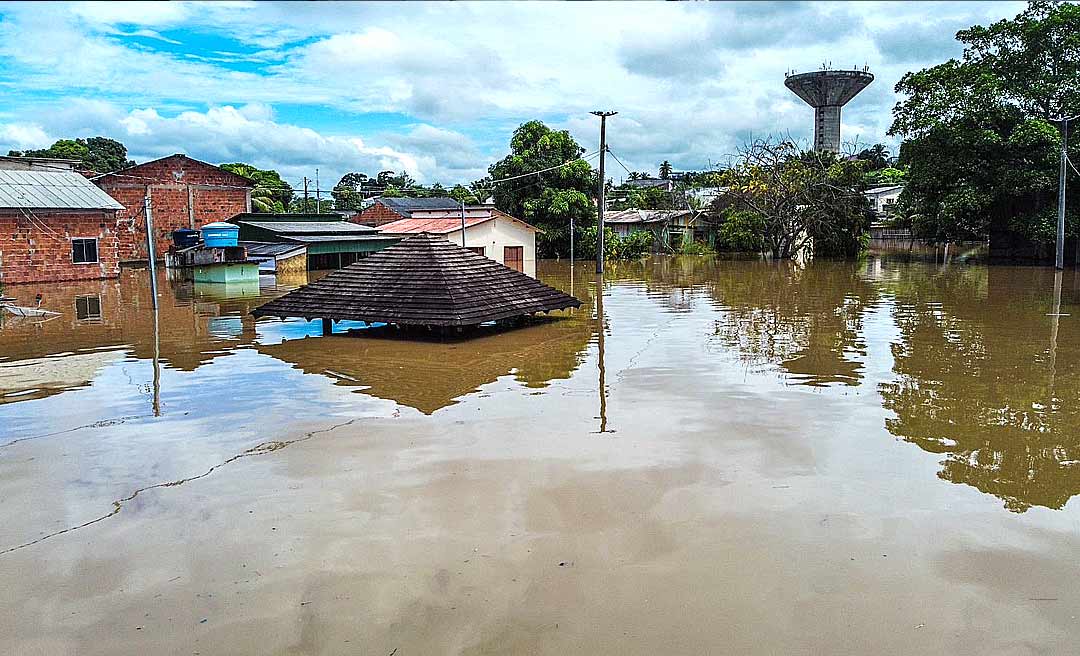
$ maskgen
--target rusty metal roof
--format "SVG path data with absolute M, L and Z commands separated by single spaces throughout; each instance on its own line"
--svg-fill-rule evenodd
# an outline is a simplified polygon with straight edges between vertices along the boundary
M 428 326 L 469 326 L 502 319 L 580 306 L 579 300 L 492 260 L 455 245 L 440 236 L 425 233 L 413 236 L 257 308 L 252 314 L 259 316 L 318 318 Z
M 13 209 L 70 209 L 93 210 L 123 210 L 123 206 L 82 175 L 74 172 L 44 172 L 24 170 L 0 170 L 0 208 Z

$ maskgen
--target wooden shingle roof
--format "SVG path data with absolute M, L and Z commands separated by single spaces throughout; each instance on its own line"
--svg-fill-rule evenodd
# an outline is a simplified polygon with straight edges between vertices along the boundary
M 580 306 L 579 300 L 483 256 L 453 244 L 441 236 L 424 233 L 408 238 L 373 255 L 259 307 L 252 313 L 256 316 L 297 317 L 433 326 L 469 326 L 502 319 Z

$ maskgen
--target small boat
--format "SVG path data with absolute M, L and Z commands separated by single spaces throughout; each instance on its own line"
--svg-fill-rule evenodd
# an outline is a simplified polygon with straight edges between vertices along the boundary
M 9 297 L 0 297 L 0 309 L 11 315 L 19 317 L 44 317 L 59 316 L 59 313 L 51 311 L 40 309 L 40 307 L 28 307 L 14 305 L 17 299 Z M 41 296 L 39 293 L 37 300 L 39 306 L 41 301 Z

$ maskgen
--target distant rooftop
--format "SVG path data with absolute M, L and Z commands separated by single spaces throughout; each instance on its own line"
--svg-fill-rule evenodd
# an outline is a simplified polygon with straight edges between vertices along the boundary
M 401 198 L 379 197 L 376 202 L 380 203 L 393 210 L 407 217 L 410 212 L 417 210 L 433 210 L 452 209 L 460 207 L 460 203 L 454 199 L 449 197 L 415 198 Z
M 123 210 L 123 206 L 80 174 L 74 172 L 25 170 L 7 170 L 0 168 L 0 208 L 9 209 L 51 209 L 104 210 Z
M 635 209 L 629 209 L 618 211 L 606 211 L 604 219 L 606 224 L 660 223 L 683 215 L 693 213 L 689 210 L 657 210 Z

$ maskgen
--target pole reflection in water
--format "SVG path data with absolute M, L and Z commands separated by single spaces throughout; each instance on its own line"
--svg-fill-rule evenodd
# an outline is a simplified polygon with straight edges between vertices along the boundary
M 152 365 L 153 363 L 153 380 L 152 403 L 153 413 L 155 417 L 161 416 L 160 397 L 160 342 L 159 313 L 157 303 L 153 304 L 153 339 L 154 343 Z
M 1051 393 L 1053 393 L 1056 374 L 1056 356 L 1059 328 L 1060 316 L 1070 316 L 1061 314 L 1061 297 L 1063 277 L 1063 271 L 1058 269 L 1055 273 L 1053 292 L 1053 308 L 1050 314 L 1051 320 L 1050 355 L 1051 385 Z
M 603 274 L 596 274 L 596 307 L 598 351 L 599 390 L 600 410 L 600 424 L 599 433 L 608 432 L 607 421 L 606 383 L 605 356 L 605 340 L 603 298 Z

